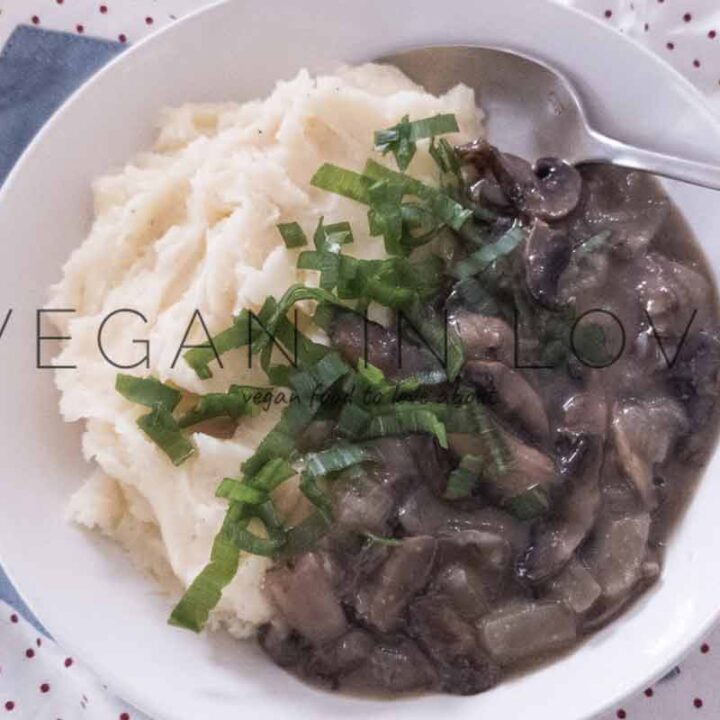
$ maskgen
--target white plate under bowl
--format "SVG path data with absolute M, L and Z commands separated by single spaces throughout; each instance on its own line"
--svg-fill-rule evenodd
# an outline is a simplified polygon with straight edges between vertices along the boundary
M 157 719 L 232 720 L 242 716 L 265 718 L 365 717 L 422 720 L 436 717 L 555 720 L 588 718 L 659 677 L 716 618 L 720 607 L 719 457 L 715 458 L 670 548 L 662 582 L 625 616 L 562 660 L 483 695 L 468 698 L 429 696 L 384 703 L 329 694 L 305 686 L 269 663 L 254 647 L 219 636 L 196 636 L 165 625 L 171 602 L 112 545 L 67 525 L 62 517 L 66 500 L 89 470 L 80 457 L 79 429 L 61 424 L 50 371 L 35 369 L 35 308 L 43 306 L 46 287 L 58 279 L 62 262 L 87 232 L 91 219 L 90 181 L 151 143 L 160 107 L 189 101 L 247 99 L 264 96 L 278 79 L 292 77 L 299 68 L 328 69 L 337 59 L 355 63 L 411 46 L 448 43 L 506 46 L 546 59 L 575 79 L 587 100 L 591 117 L 599 128 L 627 140 L 704 159 L 720 160 L 720 131 L 697 93 L 671 68 L 600 23 L 540 0 L 449 0 L 441 3 L 412 0 L 335 0 L 331 2 L 244 0 L 222 4 L 179 23 L 126 53 L 82 89 L 49 123 L 22 159 L 0 195 L 0 284 L 3 307 L 16 311 L 0 343 L 1 395 L 0 556 L 26 600 L 63 646 L 90 665 L 113 689 Z M 712 192 L 670 184 L 670 190 L 690 220 L 716 270 L 720 265 L 720 201 Z

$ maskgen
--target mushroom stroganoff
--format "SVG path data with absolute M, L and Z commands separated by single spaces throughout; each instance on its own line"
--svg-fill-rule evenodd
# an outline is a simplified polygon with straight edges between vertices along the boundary
M 163 492 L 125 477 L 123 461 L 99 463 L 126 508 L 139 507 L 144 524 L 154 512 L 176 524 L 160 525 L 155 544 L 184 530 L 176 519 L 191 515 L 185 497 L 203 497 L 190 540 L 211 532 L 198 559 L 197 546 L 167 555 L 185 591 L 171 614 L 171 624 L 198 632 L 235 614 L 277 665 L 326 688 L 388 695 L 424 691 L 469 695 L 487 691 L 509 674 L 564 652 L 615 618 L 659 578 L 666 541 L 716 443 L 720 321 L 713 279 L 688 227 L 659 184 L 648 175 L 608 166 L 574 167 L 556 158 L 529 161 L 503 152 L 481 137 L 471 93 L 460 88 L 437 99 L 398 75 L 367 66 L 345 76 L 301 80 L 299 130 L 268 119 L 291 95 L 293 85 L 281 86 L 267 103 L 245 106 L 224 126 L 206 110 L 190 148 L 212 147 L 217 166 L 242 143 L 253 143 L 243 167 L 263 173 L 237 190 L 244 219 L 263 224 L 278 196 L 289 192 L 293 201 L 272 217 L 271 230 L 278 247 L 255 266 L 294 278 L 274 294 L 269 282 L 238 293 L 233 322 L 201 324 L 205 335 L 177 350 L 181 371 L 116 375 L 116 399 L 131 416 L 114 437 L 135 439 L 163 481 Z M 277 170 L 288 158 L 305 161 L 321 146 L 324 154 L 306 185 Z M 360 97 L 378 118 L 393 119 L 370 136 L 357 139 Z M 346 131 L 321 119 L 350 98 Z M 216 188 L 218 227 L 229 213 L 233 194 Z M 182 212 L 165 212 L 167 250 L 175 216 L 196 218 L 190 202 Z M 281 396 L 288 402 L 268 415 L 255 399 Z M 165 136 L 170 159 L 190 121 Z M 218 266 L 198 284 L 201 299 L 211 278 L 231 278 Z M 241 125 L 258 110 L 269 130 Z M 281 145 L 292 134 L 303 139 L 299 150 Z M 256 596 L 241 592 L 249 577 L 256 583 Z M 193 275 L 188 271 L 169 285 L 176 290 Z M 234 452 L 243 439 L 254 438 L 247 453 Z M 253 369 L 249 383 L 234 356 Z M 177 511 L 157 510 L 170 496 Z M 123 523 L 100 525 L 111 535 Z M 194 558 L 189 580 L 185 557 Z

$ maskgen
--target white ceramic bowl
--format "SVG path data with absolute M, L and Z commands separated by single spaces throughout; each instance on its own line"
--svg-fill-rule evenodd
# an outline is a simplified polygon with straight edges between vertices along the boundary
M 91 180 L 150 144 L 160 107 L 189 101 L 247 99 L 264 96 L 278 79 L 291 77 L 299 68 L 328 69 L 336 59 L 355 63 L 410 46 L 450 43 L 508 46 L 551 61 L 577 81 L 596 127 L 622 139 L 703 159 L 720 160 L 720 130 L 696 92 L 671 68 L 600 23 L 540 0 L 451 0 L 441 3 L 412 0 L 335 0 L 331 2 L 244 0 L 220 5 L 181 22 L 132 49 L 92 80 L 57 114 L 25 154 L 0 195 L 0 281 L 4 306 L 16 310 L 0 344 L 2 367 L 0 510 L 0 554 L 25 599 L 63 646 L 89 664 L 114 690 L 156 718 L 231 720 L 243 715 L 263 718 L 366 717 L 421 720 L 436 717 L 553 720 L 586 719 L 660 676 L 715 619 L 720 608 L 720 521 L 719 457 L 715 458 L 670 547 L 662 582 L 626 615 L 564 659 L 483 695 L 467 698 L 432 696 L 382 703 L 328 694 L 305 686 L 272 665 L 250 643 L 240 644 L 221 636 L 196 636 L 165 625 L 171 602 L 111 544 L 67 525 L 62 517 L 66 500 L 88 470 L 79 453 L 79 429 L 61 424 L 50 372 L 35 369 L 35 308 L 43 306 L 47 286 L 59 278 L 60 265 L 89 229 Z M 669 189 L 686 214 L 716 269 L 720 266 L 720 245 L 716 241 L 720 204 L 715 193 L 672 184 Z

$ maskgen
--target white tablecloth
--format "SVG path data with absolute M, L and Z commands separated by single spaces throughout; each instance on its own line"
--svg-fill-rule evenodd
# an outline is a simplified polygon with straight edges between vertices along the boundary
M 12 609 L 0 602 L 0 719 L 18 720 L 139 720 L 145 716 L 117 700 L 90 671 L 48 640 L 44 639 Z M 720 2 L 716 0 L 557 0 L 593 15 L 650 48 L 670 62 L 702 90 L 720 113 Z M 0 47 L 18 24 L 24 23 L 133 43 L 204 4 L 203 0 L 12 0 L 0 0 Z M 720 690 L 716 681 L 720 673 L 720 631 L 718 627 L 681 662 L 672 677 L 626 701 L 599 719 L 684 720 L 697 717 L 720 718 Z M 535 716 L 533 720 L 552 720 Z

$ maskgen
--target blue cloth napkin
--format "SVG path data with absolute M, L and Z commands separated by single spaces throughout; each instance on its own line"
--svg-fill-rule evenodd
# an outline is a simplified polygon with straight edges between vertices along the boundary
M 20 25 L 11 35 L 0 55 L 0 184 L 2 182 L 27 145 L 49 117 L 75 89 L 124 48 L 122 44 L 88 37 L 44 30 Z
M 89 77 L 125 48 L 123 44 L 92 38 L 19 25 L 12 34 L 0 54 L 0 185 L 3 182 L 22 152 L 46 121 L 71 93 Z M 0 598 L 15 608 L 41 631 L 46 632 L 18 595 L 0 566 Z

